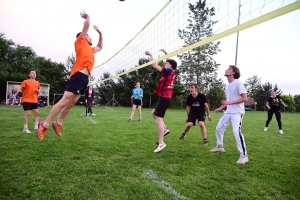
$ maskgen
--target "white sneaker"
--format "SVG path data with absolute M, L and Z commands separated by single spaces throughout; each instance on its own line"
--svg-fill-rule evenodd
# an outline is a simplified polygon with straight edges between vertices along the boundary
M 170 131 L 167 127 L 164 131 L 164 136 L 168 135 L 170 132 Z
M 38 130 L 38 125 L 35 125 L 34 130 Z
M 248 162 L 249 161 L 248 156 L 243 156 L 245 155 L 241 156 L 240 157 L 236 163 L 239 164 L 244 164 Z
M 281 134 L 284 134 L 282 130 L 279 130 L 280 135 Z
M 27 129 L 23 129 L 23 132 L 26 133 L 31 133 L 31 131 L 29 131 L 28 127 Z
M 268 129 L 268 127 L 265 127 L 264 129 L 265 133 Z
M 93 116 L 97 115 L 93 113 L 91 115 Z
M 164 149 L 166 146 L 166 144 L 164 143 L 159 143 L 161 144 L 158 144 L 157 148 L 153 151 L 156 153 L 157 153 Z
M 225 149 L 223 148 L 219 148 L 218 146 L 216 147 L 215 148 L 210 150 L 210 152 L 225 152 Z

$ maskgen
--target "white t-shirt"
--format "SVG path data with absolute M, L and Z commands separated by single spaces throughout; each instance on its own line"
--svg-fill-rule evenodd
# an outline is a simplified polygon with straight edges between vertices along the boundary
M 243 83 L 237 79 L 235 79 L 235 80 L 228 84 L 227 84 L 225 89 L 226 91 L 227 101 L 229 101 L 229 102 L 237 100 L 241 98 L 241 94 L 246 93 L 248 93 L 247 92 Z M 244 102 L 236 104 L 228 105 L 227 104 L 227 108 L 225 112 L 223 113 L 236 113 L 243 114 L 245 113 Z

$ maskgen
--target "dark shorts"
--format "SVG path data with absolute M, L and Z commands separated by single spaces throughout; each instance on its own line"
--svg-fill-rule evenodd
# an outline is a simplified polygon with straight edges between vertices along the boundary
M 133 101 L 133 105 L 141 106 L 141 100 L 139 99 L 134 99 Z
M 84 95 L 84 93 L 87 87 L 88 83 L 88 76 L 80 72 L 77 72 L 70 78 L 69 83 L 66 89 L 66 91 L 71 92 L 77 95 Z
M 159 117 L 164 118 L 165 113 L 168 107 L 170 106 L 171 102 L 171 98 L 166 98 L 160 97 L 154 111 L 154 115 Z
M 29 110 L 38 109 L 38 107 L 37 103 L 33 103 L 23 102 L 22 104 L 24 111 Z
M 200 121 L 206 122 L 205 121 L 206 116 L 205 113 L 195 113 L 197 114 L 190 113 L 188 117 L 188 122 L 192 122 L 194 127 L 195 125 L 196 120 L 198 120 L 198 124 Z

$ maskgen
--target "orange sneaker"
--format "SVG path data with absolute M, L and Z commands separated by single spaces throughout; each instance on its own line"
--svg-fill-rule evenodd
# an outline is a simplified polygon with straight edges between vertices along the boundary
M 45 135 L 47 130 L 49 129 L 47 128 L 46 128 L 43 126 L 44 122 L 45 121 L 42 121 L 38 123 L 38 129 L 36 131 L 36 135 L 39 140 L 43 140 L 44 139 L 44 135 Z
M 57 123 L 57 121 L 53 121 L 55 122 L 52 122 L 52 126 L 57 135 L 61 137 L 62 135 L 62 126 L 59 126 Z

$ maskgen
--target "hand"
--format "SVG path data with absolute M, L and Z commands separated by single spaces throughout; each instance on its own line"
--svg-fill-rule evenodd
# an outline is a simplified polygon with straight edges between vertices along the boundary
M 230 102 L 226 101 L 227 100 L 222 100 L 221 103 L 223 103 L 221 104 L 225 106 L 230 105 Z
M 209 121 L 212 121 L 212 119 L 210 115 L 208 117 Z
M 145 54 L 149 56 L 153 56 L 152 55 L 149 51 L 146 51 Z
M 161 49 L 158 51 L 161 51 L 166 54 L 167 54 L 166 50 L 165 49 Z
M 184 121 L 186 121 L 187 124 L 188 122 L 188 118 Z
M 284 106 L 284 107 L 288 107 L 285 103 Z
M 220 108 L 218 108 L 214 110 L 216 114 L 217 114 L 223 110 Z
M 80 13 L 81 17 L 85 19 L 89 16 L 89 15 L 84 12 L 86 11 L 84 11 Z
M 102 34 L 102 33 L 95 24 L 94 26 L 93 24 L 94 29 L 100 34 Z

